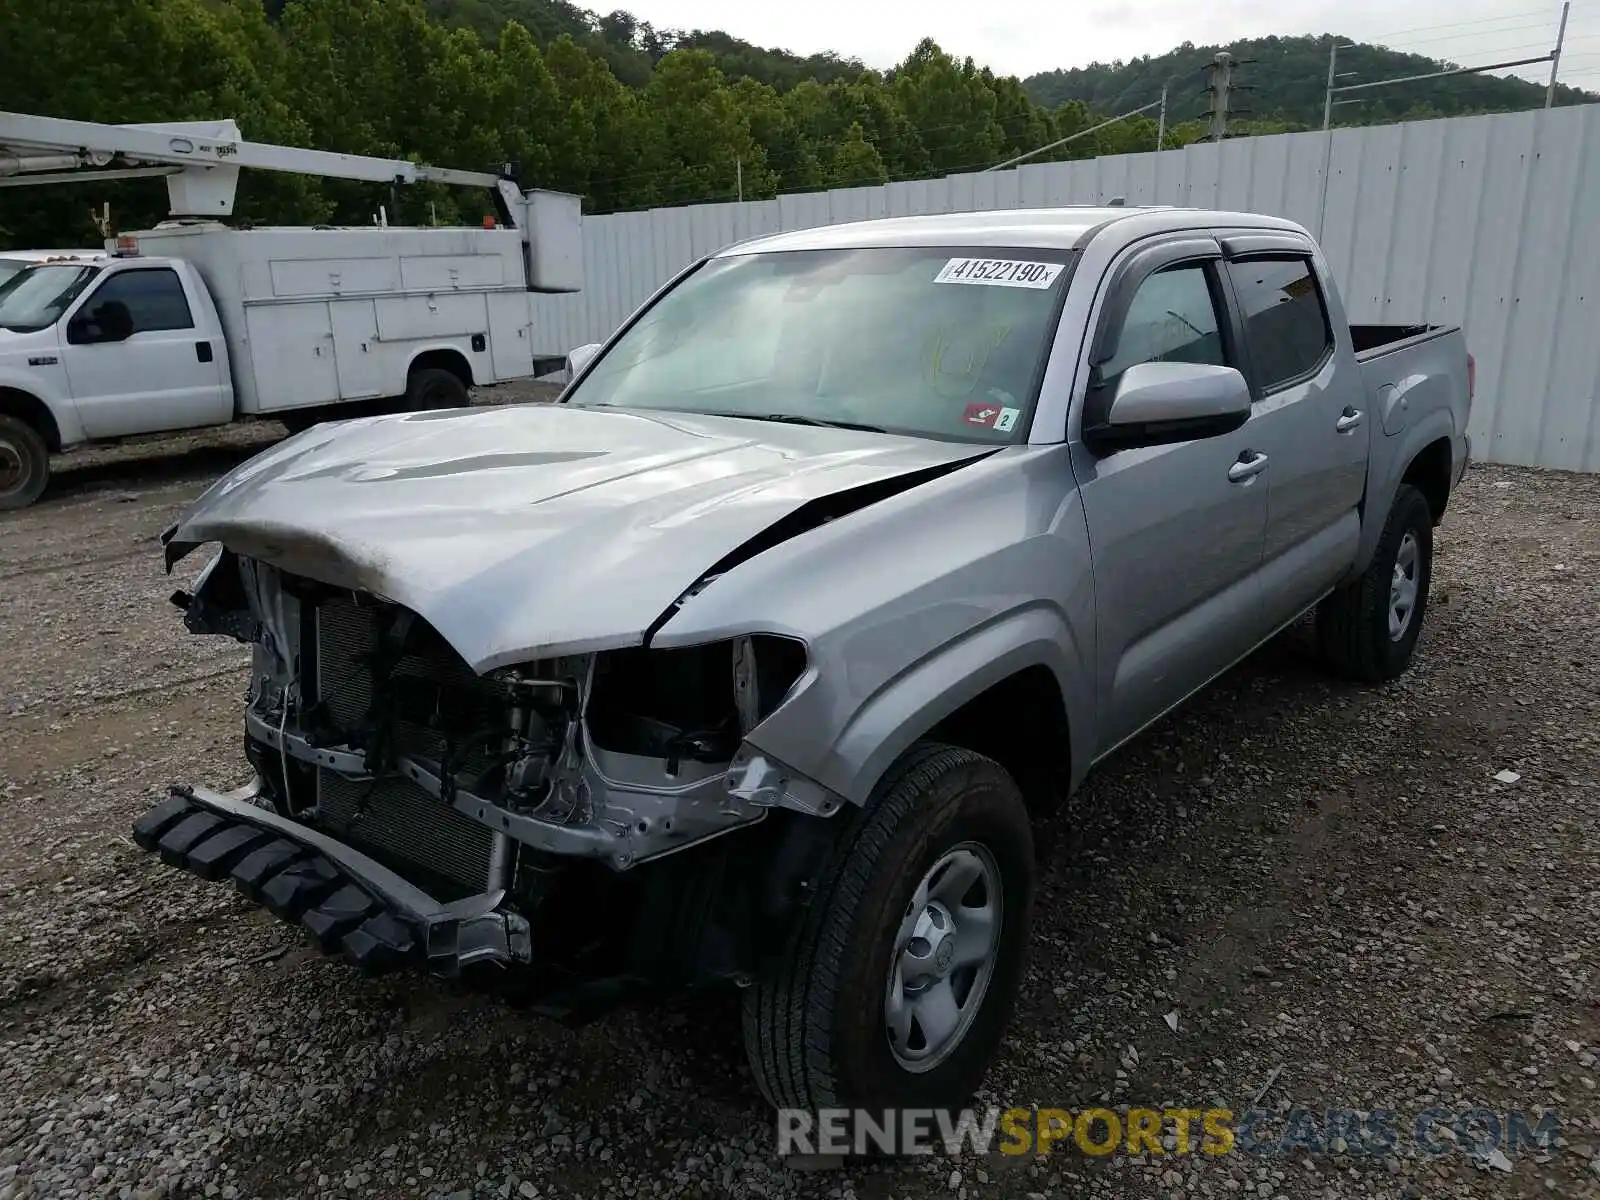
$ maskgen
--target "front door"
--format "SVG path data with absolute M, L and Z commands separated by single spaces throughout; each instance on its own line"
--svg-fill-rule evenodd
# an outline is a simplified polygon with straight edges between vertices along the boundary
M 1071 447 L 1092 550 L 1097 616 L 1097 665 L 1100 706 L 1096 755 L 1109 751 L 1247 653 L 1259 638 L 1262 621 L 1258 578 L 1267 518 L 1267 497 L 1254 417 L 1231 434 L 1160 446 L 1126 449 L 1098 458 L 1078 440 Z M 1235 333 L 1224 297 L 1220 252 L 1212 242 L 1210 252 L 1163 264 L 1159 250 L 1142 254 L 1123 270 L 1144 270 L 1141 281 L 1112 281 L 1108 296 L 1129 295 L 1121 314 L 1111 300 L 1096 343 L 1116 348 L 1091 374 L 1089 406 L 1097 395 L 1110 396 L 1122 371 L 1135 363 L 1162 360 L 1238 366 Z
M 229 420 L 232 410 L 231 388 L 223 370 L 219 334 L 203 335 L 197 328 L 193 306 L 176 271 L 169 267 L 130 267 L 108 274 L 82 301 L 65 327 L 63 358 L 76 407 L 89 438 L 106 438 L 219 423 Z M 124 308 L 130 333 L 124 340 L 103 340 L 102 318 L 109 326 L 113 306 Z

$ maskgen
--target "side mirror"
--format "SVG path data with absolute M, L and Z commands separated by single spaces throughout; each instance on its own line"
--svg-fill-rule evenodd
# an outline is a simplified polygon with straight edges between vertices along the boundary
M 1169 444 L 1226 434 L 1242 426 L 1250 416 L 1252 398 L 1247 381 L 1237 369 L 1223 366 L 1177 362 L 1149 362 L 1132 365 L 1123 371 L 1102 422 L 1084 430 L 1085 441 L 1099 453 L 1130 447 Z
M 567 357 L 567 363 L 569 380 L 576 377 L 597 355 L 602 348 L 601 343 L 589 343 L 573 349 Z

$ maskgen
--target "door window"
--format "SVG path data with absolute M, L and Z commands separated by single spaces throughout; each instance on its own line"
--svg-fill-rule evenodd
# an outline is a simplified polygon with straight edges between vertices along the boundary
M 1187 263 L 1155 271 L 1139 286 L 1123 319 L 1115 353 L 1099 367 L 1099 385 L 1109 397 L 1126 368 L 1144 362 L 1162 361 L 1228 365 L 1208 267 L 1200 263 Z
M 85 311 L 93 321 L 95 311 L 104 304 L 119 303 L 126 308 L 131 319 L 133 333 L 194 329 L 193 317 L 177 273 L 169 268 L 124 270 L 109 277 L 86 303 Z
M 1250 357 L 1262 392 L 1269 392 L 1314 374 L 1333 349 L 1333 339 L 1324 302 L 1309 260 L 1303 257 L 1240 260 L 1229 264 L 1229 271 L 1243 314 Z

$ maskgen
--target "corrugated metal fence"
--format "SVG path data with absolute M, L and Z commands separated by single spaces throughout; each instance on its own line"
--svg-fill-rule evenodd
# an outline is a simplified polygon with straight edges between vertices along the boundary
M 586 290 L 571 296 L 536 298 L 538 345 L 557 353 L 605 337 L 662 282 L 699 256 L 752 235 L 875 217 L 1002 208 L 1099 203 L 1122 195 L 1128 204 L 1171 204 L 1285 215 L 1320 236 L 1353 321 L 1461 323 L 1476 357 L 1478 389 L 1473 421 L 1474 455 L 1490 461 L 1585 471 L 1600 471 L 1600 104 L 1540 111 L 1273 136 L 931 180 L 585 218 Z

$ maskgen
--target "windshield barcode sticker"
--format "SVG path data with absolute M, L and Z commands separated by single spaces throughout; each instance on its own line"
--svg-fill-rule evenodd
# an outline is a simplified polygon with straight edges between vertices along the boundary
M 952 258 L 945 263 L 934 279 L 935 283 L 973 284 L 1040 289 L 1049 288 L 1061 271 L 1063 264 L 1058 263 L 974 258 Z

